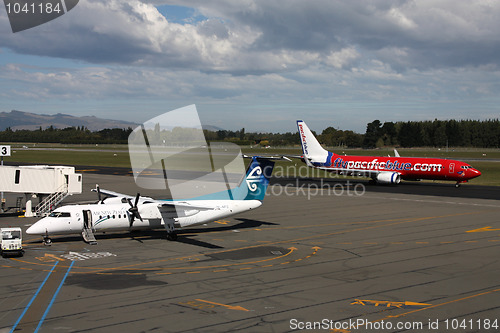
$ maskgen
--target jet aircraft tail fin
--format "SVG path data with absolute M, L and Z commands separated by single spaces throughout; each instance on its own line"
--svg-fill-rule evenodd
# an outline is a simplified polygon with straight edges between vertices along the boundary
M 308 166 L 314 166 L 315 163 L 327 163 L 329 158 L 334 154 L 324 149 L 304 121 L 298 119 L 297 124 L 300 138 L 305 161 Z

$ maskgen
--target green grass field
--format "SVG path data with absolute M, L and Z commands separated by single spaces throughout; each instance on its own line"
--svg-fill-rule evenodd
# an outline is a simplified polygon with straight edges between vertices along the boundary
M 33 144 L 12 144 L 12 156 L 3 158 L 8 162 L 21 164 L 26 163 L 72 165 L 119 167 L 130 168 L 130 163 L 127 145 L 84 145 L 36 144 L 35 148 L 43 150 L 35 150 Z M 461 148 L 455 149 L 427 149 L 419 148 L 417 149 L 397 149 L 401 156 L 414 157 L 428 157 L 451 158 L 466 161 L 482 172 L 482 176 L 470 181 L 471 184 L 500 186 L 500 149 L 465 149 Z M 275 175 L 281 177 L 293 176 L 312 177 L 335 177 L 331 174 L 316 170 L 305 168 L 303 163 L 298 160 L 291 162 L 279 161 L 275 170 Z M 248 155 L 302 155 L 301 150 L 299 146 L 288 148 L 272 148 L 268 149 L 243 147 L 242 152 Z M 341 149 L 331 148 L 330 150 L 338 154 L 378 156 L 395 156 L 392 149 L 363 150 L 359 149 Z

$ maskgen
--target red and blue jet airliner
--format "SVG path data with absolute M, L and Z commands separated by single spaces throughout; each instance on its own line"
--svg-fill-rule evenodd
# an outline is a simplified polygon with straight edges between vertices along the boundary
M 434 180 L 442 180 L 455 181 L 457 186 L 481 175 L 481 172 L 466 163 L 456 160 L 437 158 L 401 157 L 347 156 L 340 155 L 327 151 L 322 147 L 306 124 L 306 123 L 298 119 L 297 124 L 302 145 L 303 154 L 303 158 L 306 164 L 311 167 L 333 172 L 344 175 L 351 175 L 371 178 L 378 183 L 389 184 L 397 184 L 402 180 L 419 180 L 423 179 Z

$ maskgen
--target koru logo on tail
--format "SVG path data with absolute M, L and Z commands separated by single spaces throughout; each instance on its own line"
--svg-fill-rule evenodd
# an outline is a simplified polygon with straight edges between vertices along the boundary
M 249 190 L 253 192 L 255 192 L 256 191 L 258 187 L 256 183 L 260 183 L 262 174 L 262 169 L 260 166 L 256 166 L 258 167 L 253 168 L 246 179 L 247 185 Z

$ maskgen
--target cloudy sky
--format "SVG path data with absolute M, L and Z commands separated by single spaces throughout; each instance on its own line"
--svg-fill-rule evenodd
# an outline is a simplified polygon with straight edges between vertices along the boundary
M 487 119 L 500 117 L 500 1 L 490 0 L 461 1 L 453 0 L 378 1 L 290 0 L 150 1 L 128 0 L 81 0 L 75 8 L 61 17 L 43 25 L 13 34 L 4 8 L 0 8 L 0 111 L 18 110 L 50 114 L 61 112 L 77 116 L 87 115 L 141 122 L 170 110 L 195 103 L 203 123 L 234 130 L 245 127 L 247 131 L 296 131 L 295 119 L 304 119 L 316 131 L 332 126 L 364 133 L 367 123 L 377 119 L 382 121 L 452 119 Z

